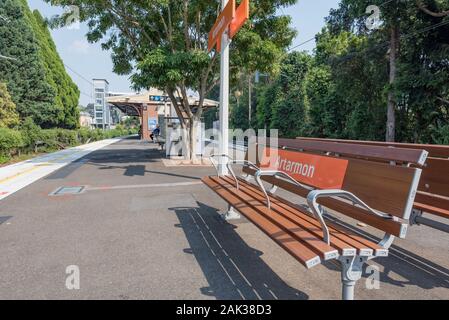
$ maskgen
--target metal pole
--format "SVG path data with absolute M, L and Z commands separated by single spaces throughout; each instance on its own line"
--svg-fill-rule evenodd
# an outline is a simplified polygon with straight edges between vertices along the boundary
M 249 92 L 248 95 L 249 115 L 249 129 L 251 129 L 252 111 L 252 100 L 251 83 L 251 79 L 252 75 L 249 76 L 248 89 Z
M 354 294 L 356 281 L 351 281 L 343 280 L 342 283 L 342 299 L 345 300 L 354 300 Z
M 415 216 L 415 223 L 419 225 L 424 225 L 441 231 L 447 233 L 449 233 L 449 225 L 444 223 L 426 218 L 421 216 L 417 216 L 416 218 Z
M 224 31 L 221 41 L 220 73 L 220 135 L 219 154 L 228 154 L 229 150 L 228 134 L 229 130 L 229 44 L 228 33 Z M 228 160 L 224 157 L 222 157 L 219 166 L 219 171 L 220 175 L 228 175 L 228 170 L 226 165 Z M 222 0 L 222 11 L 226 6 L 229 0 Z

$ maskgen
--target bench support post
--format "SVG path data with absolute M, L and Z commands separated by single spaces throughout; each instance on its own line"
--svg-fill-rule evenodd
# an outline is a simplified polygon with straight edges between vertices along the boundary
M 414 209 L 412 212 L 410 219 L 410 225 L 424 225 L 441 231 L 447 233 L 449 233 L 449 225 L 441 222 L 423 217 L 423 212 L 419 210 Z
M 341 257 L 340 260 L 342 267 L 341 275 L 342 285 L 342 300 L 354 300 L 354 295 L 356 282 L 361 279 L 362 275 L 362 269 L 364 264 L 367 260 L 366 257 L 354 256 L 356 257 Z
M 344 281 L 343 279 L 342 290 L 342 300 L 354 300 L 354 296 L 355 288 L 356 281 Z
M 237 220 L 241 218 L 241 215 L 231 206 L 229 206 L 228 211 L 220 216 L 226 221 L 235 220 Z

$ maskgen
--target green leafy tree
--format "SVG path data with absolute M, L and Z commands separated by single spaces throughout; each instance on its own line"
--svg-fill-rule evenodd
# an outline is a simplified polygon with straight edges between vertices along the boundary
M 29 17 L 39 43 L 40 52 L 45 68 L 47 80 L 52 87 L 56 94 L 53 104 L 58 111 L 58 127 L 70 129 L 74 129 L 79 127 L 79 111 L 78 106 L 80 93 L 78 88 L 66 71 L 62 60 L 57 52 L 56 47 L 49 32 L 47 24 L 39 12 L 36 9 Z
M 26 0 L 7 0 L 0 2 L 0 13 L 4 19 L 0 19 L 0 52 L 15 59 L 0 60 L 0 80 L 6 82 L 21 118 L 32 117 L 35 122 L 44 128 L 59 127 L 73 129 L 79 127 L 79 112 L 77 108 L 79 97 L 79 90 L 66 72 L 44 20 L 38 11 L 32 12 L 29 8 Z
M 32 117 L 36 122 L 45 127 L 50 127 L 57 124 L 57 111 L 53 103 L 56 93 L 46 79 L 45 68 L 39 53 L 39 45 L 32 28 L 26 13 L 27 7 L 25 7 L 22 0 L 5 0 L 0 3 L 0 15 L 5 19 L 0 19 L 0 52 L 4 55 L 15 59 L 0 59 L 0 81 L 7 83 L 8 89 L 16 106 L 21 118 Z
M 404 131 L 404 121 L 409 120 L 410 115 L 406 115 L 410 110 L 410 103 L 414 104 L 413 100 L 418 97 L 407 96 L 411 83 L 398 87 L 411 79 L 405 70 L 413 69 L 410 51 L 415 51 L 414 59 L 422 60 L 417 65 L 419 69 L 432 69 L 426 52 L 428 48 L 423 44 L 430 44 L 425 40 L 431 40 L 435 44 L 448 41 L 442 39 L 441 34 L 447 34 L 447 26 L 436 31 L 433 27 L 449 16 L 449 3 L 444 0 L 387 1 L 381 0 L 342 0 L 338 9 L 332 11 L 328 21 L 333 32 L 353 31 L 358 35 L 368 35 L 377 40 L 376 47 L 384 49 L 387 58 L 384 62 L 388 64 L 388 80 L 385 87 L 387 109 L 386 116 L 386 141 L 392 141 L 403 138 L 398 130 L 397 121 L 399 116 L 399 129 Z M 367 27 L 367 17 L 372 13 L 367 14 L 367 9 L 372 5 L 377 5 L 380 9 L 379 26 L 373 30 Z M 441 41 L 435 41 L 439 36 Z
M 257 113 L 256 115 L 258 128 L 264 129 L 268 129 L 272 128 L 272 110 L 273 106 L 281 97 L 282 93 L 280 87 L 272 84 L 270 85 L 262 86 L 259 89 L 259 93 L 256 98 L 257 102 Z
M 156 0 L 152 1 L 130 0 L 60 0 L 56 1 L 45 0 L 50 3 L 66 6 L 75 5 L 80 8 L 81 20 L 88 23 L 90 30 L 87 35 L 89 41 L 102 43 L 103 48 L 112 50 L 112 57 L 115 72 L 119 74 L 131 74 L 131 78 L 136 88 L 156 87 L 165 90 L 170 97 L 181 122 L 181 126 L 189 130 L 190 151 L 194 149 L 196 123 L 202 116 L 204 100 L 219 81 L 219 54 L 215 51 L 207 53 L 208 34 L 220 11 L 220 4 L 215 0 Z M 294 4 L 297 0 L 253 0 L 251 4 L 251 16 L 250 20 L 232 42 L 231 70 L 261 71 L 274 73 L 279 70 L 279 63 L 283 50 L 288 47 L 296 33 L 289 27 L 290 17 L 276 15 L 277 9 L 283 6 Z M 199 96 L 199 106 L 195 110 L 188 104 L 188 90 L 196 91 Z M 53 20 L 56 26 L 65 25 L 69 12 Z M 195 158 L 194 153 L 189 152 L 190 159 Z
M 283 61 L 281 68 L 281 74 L 276 83 L 282 93 L 275 102 L 271 110 L 272 114 L 271 129 L 279 129 L 279 135 L 288 138 L 294 138 L 301 134 L 306 123 L 305 95 L 304 88 L 304 81 L 309 70 L 312 59 L 307 53 L 299 52 L 292 52 Z
M 383 50 L 369 50 L 370 44 L 368 37 L 343 31 L 335 35 L 324 29 L 317 37 L 315 64 L 307 78 L 307 96 L 311 117 L 311 133 L 321 136 L 337 138 L 366 139 L 384 139 L 386 115 L 384 110 L 386 101 L 384 96 L 385 84 L 388 80 L 386 66 L 384 62 L 385 56 Z
M 14 103 L 11 99 L 10 95 L 5 84 L 0 82 L 0 127 L 9 127 L 9 128 L 17 126 L 19 123 L 19 116 L 16 111 L 16 107 Z

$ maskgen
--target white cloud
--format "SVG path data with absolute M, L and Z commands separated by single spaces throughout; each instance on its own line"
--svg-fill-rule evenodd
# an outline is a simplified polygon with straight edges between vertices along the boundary
M 72 52 L 80 54 L 88 54 L 89 52 L 90 47 L 89 43 L 85 40 L 74 40 L 69 47 L 69 51 Z

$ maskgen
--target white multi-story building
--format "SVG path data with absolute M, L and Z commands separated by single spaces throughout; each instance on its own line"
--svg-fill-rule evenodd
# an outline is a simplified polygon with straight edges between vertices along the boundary
M 130 95 L 130 93 L 112 92 L 109 91 L 109 82 L 105 79 L 93 79 L 94 93 L 93 95 L 94 99 L 94 118 L 93 123 L 95 127 L 99 128 L 108 129 L 113 128 L 116 124 L 120 122 L 122 115 L 121 111 L 119 109 L 115 108 L 107 102 L 107 97 Z
M 108 95 L 109 89 L 109 82 L 105 79 L 93 79 L 93 86 L 94 94 L 93 92 L 94 102 L 94 124 L 96 127 L 105 129 L 110 128 L 111 124 L 110 108 L 107 103 L 106 99 Z

